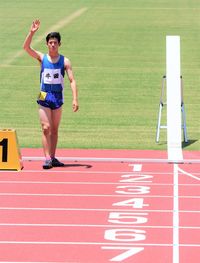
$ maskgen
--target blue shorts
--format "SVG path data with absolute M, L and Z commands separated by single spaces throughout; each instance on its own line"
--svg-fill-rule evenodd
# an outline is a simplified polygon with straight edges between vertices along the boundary
M 41 91 L 38 97 L 37 103 L 42 106 L 49 108 L 53 110 L 60 108 L 63 104 L 63 93 L 61 92 L 45 92 Z

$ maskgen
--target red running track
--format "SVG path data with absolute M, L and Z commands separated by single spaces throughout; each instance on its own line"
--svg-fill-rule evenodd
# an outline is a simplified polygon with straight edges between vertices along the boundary
M 114 162 L 97 162 L 91 161 L 79 162 L 75 161 L 67 162 L 65 167 L 48 170 L 41 170 L 42 161 L 25 161 L 23 170 L 19 172 L 4 171 L 0 172 L 0 262 L 30 262 L 101 263 L 113 262 L 166 263 L 199 263 L 200 243 L 200 163 L 182 164 L 157 163 L 153 159 L 166 158 L 166 152 L 150 151 L 120 151 L 58 150 L 58 156 L 120 158 L 151 158 L 151 161 L 142 163 Z M 22 156 L 42 156 L 42 151 L 38 149 L 22 149 Z M 185 157 L 189 159 L 198 159 L 200 155 L 198 152 L 184 152 Z

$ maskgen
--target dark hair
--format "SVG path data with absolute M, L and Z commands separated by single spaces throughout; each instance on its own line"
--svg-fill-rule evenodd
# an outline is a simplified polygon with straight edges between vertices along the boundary
M 61 41 L 61 36 L 59 32 L 53 32 L 49 33 L 46 37 L 46 41 L 48 44 L 49 39 L 54 38 L 56 38 L 58 41 L 59 44 Z

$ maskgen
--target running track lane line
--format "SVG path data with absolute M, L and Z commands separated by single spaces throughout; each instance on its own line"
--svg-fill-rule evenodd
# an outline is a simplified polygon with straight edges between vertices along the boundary
M 174 183 L 173 188 L 173 263 L 179 263 L 179 187 L 178 182 L 179 184 L 178 175 L 178 165 L 176 164 L 174 164 L 173 169 L 174 169 L 173 180 Z
M 174 162 L 167 160 L 169 159 L 162 158 L 158 159 L 160 158 L 114 158 L 116 157 L 111 158 L 105 157 L 107 158 L 99 157 L 66 157 L 58 156 L 59 159 L 63 161 L 71 161 L 84 162 L 88 161 L 93 162 L 99 162 L 110 163 L 114 162 L 114 163 L 118 162 L 125 163 L 170 163 L 172 164 Z M 42 161 L 46 159 L 44 157 L 30 156 L 23 156 L 22 159 L 24 161 Z M 200 163 L 200 159 L 184 159 L 183 161 L 177 162 L 175 163 L 182 163 L 180 164 L 188 163 L 192 164 L 193 163 Z

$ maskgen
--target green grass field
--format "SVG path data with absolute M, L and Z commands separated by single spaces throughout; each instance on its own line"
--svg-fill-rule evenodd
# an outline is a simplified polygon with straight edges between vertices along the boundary
M 62 45 L 60 52 L 71 60 L 79 91 L 80 112 L 73 114 L 71 108 L 71 91 L 66 77 L 65 86 L 65 101 L 58 147 L 73 148 L 150 149 L 166 150 L 166 130 L 162 130 L 159 144 L 155 144 L 156 129 L 162 77 L 165 72 L 165 41 L 166 35 L 181 35 L 181 57 L 182 73 L 184 81 L 184 97 L 189 144 L 185 145 L 186 150 L 200 150 L 200 98 L 199 94 L 200 80 L 200 30 L 200 2 L 196 0 L 93 0 L 68 0 L 46 1 L 38 0 L 32 1 L 10 0 L 1 2 L 0 33 L 0 76 L 1 82 L 0 87 L 1 109 L 0 128 L 16 128 L 21 147 L 41 147 L 41 132 L 38 119 L 36 99 L 39 91 L 39 64 L 22 51 L 22 45 L 32 22 L 36 18 L 41 19 L 41 27 L 35 36 L 34 48 L 46 53 L 45 38 L 46 34 L 53 26 L 58 27 L 62 37 Z M 86 8 L 82 14 L 68 23 L 67 18 L 82 8 Z M 65 21 L 65 25 L 59 25 L 60 21 Z

